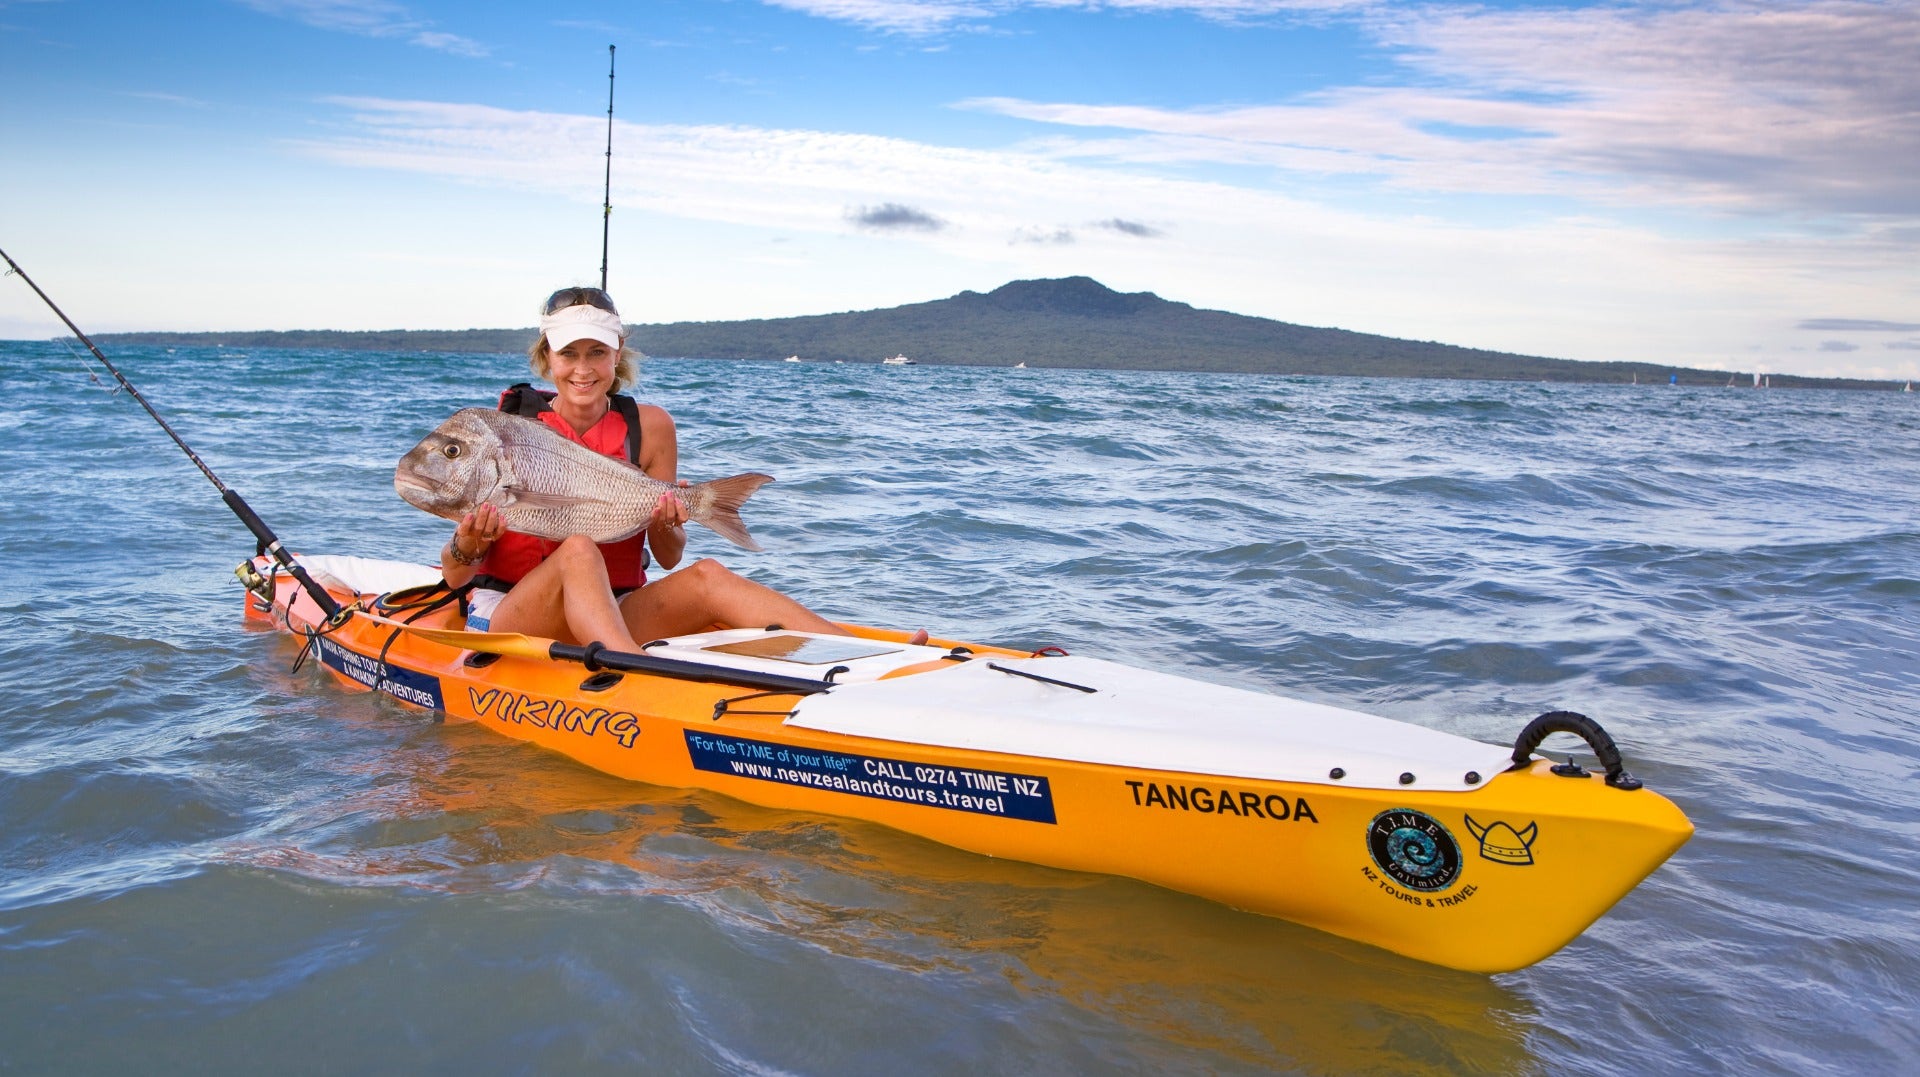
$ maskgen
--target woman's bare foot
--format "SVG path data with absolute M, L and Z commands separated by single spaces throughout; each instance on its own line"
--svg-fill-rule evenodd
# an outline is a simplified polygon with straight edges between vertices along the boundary
M 914 632 L 906 642 L 910 645 L 916 646 L 928 644 L 929 636 L 927 629 L 921 629 Z

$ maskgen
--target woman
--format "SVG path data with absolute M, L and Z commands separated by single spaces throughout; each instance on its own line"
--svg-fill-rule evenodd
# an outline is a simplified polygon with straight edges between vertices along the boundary
M 523 633 L 577 643 L 599 641 L 614 650 L 638 651 L 638 642 L 721 627 L 778 625 L 800 631 L 839 633 L 841 629 L 793 600 L 705 558 L 655 581 L 646 580 L 647 550 L 663 569 L 675 569 L 684 553 L 686 508 L 668 491 L 639 535 L 602 546 L 579 534 L 557 543 L 507 530 L 499 512 L 489 503 L 464 516 L 442 553 L 443 574 L 450 587 L 474 581 L 467 624 L 473 630 Z M 613 407 L 613 395 L 637 379 L 632 352 L 625 347 L 625 331 L 611 298 L 601 289 L 582 287 L 556 291 L 545 304 L 539 337 L 529 352 L 533 370 L 556 387 L 549 406 L 534 417 L 566 437 L 608 455 L 628 459 L 628 420 L 620 411 L 637 414 L 639 437 L 636 464 L 652 478 L 678 484 L 676 427 L 666 410 L 648 403 L 625 409 Z

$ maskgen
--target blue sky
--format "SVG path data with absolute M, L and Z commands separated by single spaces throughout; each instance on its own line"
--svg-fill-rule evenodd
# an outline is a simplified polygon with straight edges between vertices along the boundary
M 561 284 L 598 281 L 608 44 L 619 48 L 610 283 L 630 321 L 722 320 L 878 308 L 1034 277 L 1088 274 L 1115 288 L 1288 321 L 1550 356 L 1863 377 L 1920 376 L 1920 0 L 1430 4 L 1329 0 L 678 0 L 568 6 L 426 0 L 0 0 L 0 243 L 90 332 L 142 329 L 451 328 L 530 325 L 538 298 Z M 49 337 L 59 328 L 23 284 L 0 286 L 0 338 Z

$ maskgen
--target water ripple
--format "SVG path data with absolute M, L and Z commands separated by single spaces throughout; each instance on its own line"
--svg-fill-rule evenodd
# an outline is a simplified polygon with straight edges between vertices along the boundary
M 1909 911 L 1920 873 L 1920 422 L 1907 395 L 648 360 L 644 393 L 674 412 L 690 477 L 763 469 L 779 477 L 747 510 L 767 553 L 746 555 L 696 531 L 693 545 L 834 615 L 1030 646 L 1045 644 L 1359 709 L 1500 743 L 1538 712 L 1571 706 L 1607 723 L 1637 773 L 1686 808 L 1696 840 L 1559 956 L 1507 977 L 1465 977 L 1144 885 L 974 857 L 859 823 L 765 811 L 709 794 L 622 784 L 540 751 L 292 672 L 293 642 L 241 627 L 230 569 L 253 545 L 197 474 L 130 401 L 93 387 L 77 354 L 56 344 L 6 344 L 0 382 L 16 398 L 58 401 L 10 442 L 0 617 L 0 949 L 15 1002 L 0 1011 L 9 1064 L 30 1071 L 254 1069 L 259 1057 L 325 1059 L 324 1069 L 373 1070 L 427 1054 L 444 1069 L 791 1073 L 1010 1070 L 1388 1073 L 1901 1072 L 1920 1045 L 1920 931 Z M 298 548 L 427 560 L 446 528 L 392 497 L 391 461 L 443 416 L 526 377 L 523 357 L 128 349 L 121 363 L 221 476 Z

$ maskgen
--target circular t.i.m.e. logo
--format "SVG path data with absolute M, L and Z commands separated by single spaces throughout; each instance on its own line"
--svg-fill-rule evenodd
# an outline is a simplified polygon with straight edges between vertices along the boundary
M 1367 843 L 1374 862 L 1390 879 L 1411 890 L 1430 893 L 1445 889 L 1456 881 L 1462 865 L 1459 847 L 1448 830 L 1431 816 L 1410 809 L 1395 809 L 1380 813 L 1374 818 L 1368 830 Z

